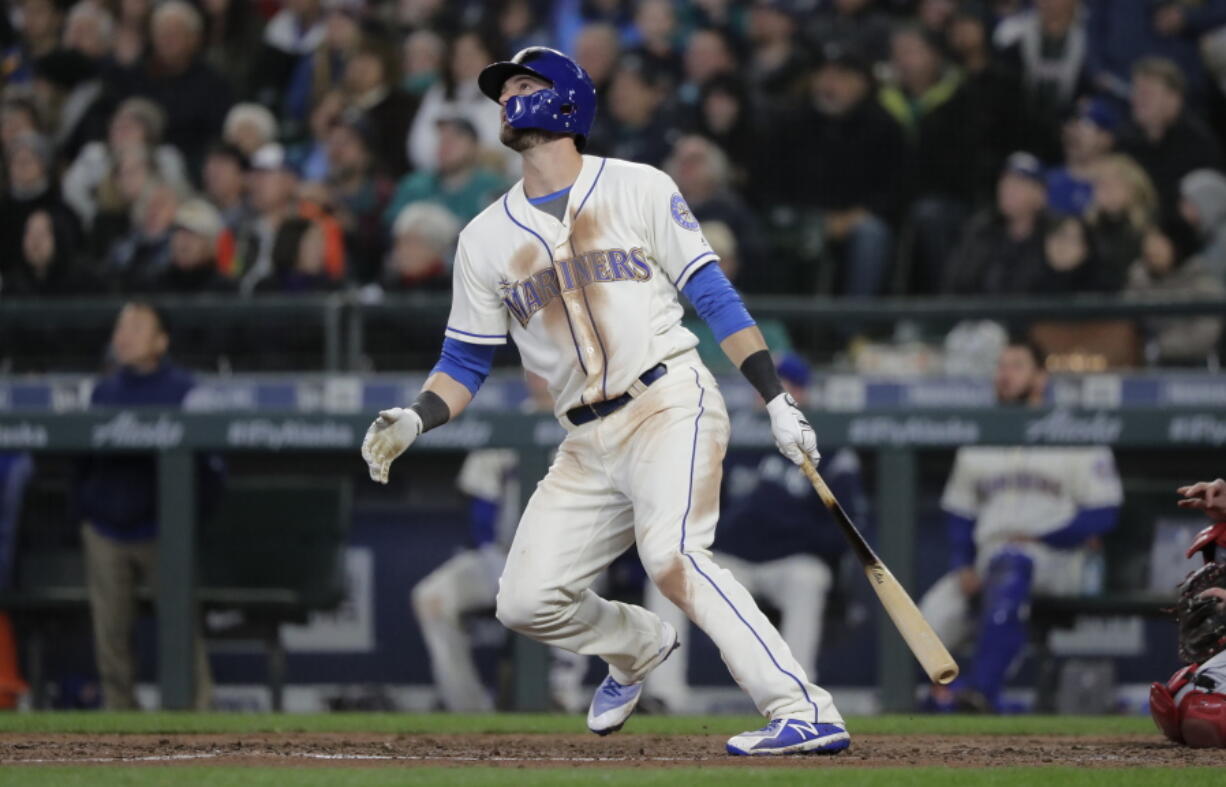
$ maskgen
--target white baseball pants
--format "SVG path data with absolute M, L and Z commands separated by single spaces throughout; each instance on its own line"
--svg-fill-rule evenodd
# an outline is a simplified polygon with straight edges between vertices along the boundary
M 692 352 L 669 361 L 669 372 L 615 414 L 569 430 L 549 471 L 532 496 L 517 530 L 499 586 L 497 616 L 511 629 L 548 644 L 604 659 L 619 683 L 640 682 L 653 656 L 664 643 L 661 619 L 644 608 L 603 599 L 589 589 L 594 577 L 634 543 L 654 584 L 714 640 L 732 676 L 764 715 L 840 723 L 831 695 L 811 682 L 782 638 L 734 576 L 714 562 L 709 551 L 717 519 L 722 464 L 729 435 L 729 418 L 714 379 Z

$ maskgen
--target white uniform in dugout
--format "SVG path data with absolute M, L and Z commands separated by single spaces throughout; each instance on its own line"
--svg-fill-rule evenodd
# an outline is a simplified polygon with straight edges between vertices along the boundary
M 526 369 L 546 379 L 567 435 L 549 472 L 532 496 L 515 537 L 499 589 L 499 617 L 512 629 L 531 629 L 535 638 L 581 653 L 602 655 L 620 683 L 636 683 L 660 647 L 660 620 L 646 609 L 600 598 L 587 589 L 598 573 L 636 541 L 648 576 L 716 642 L 735 680 L 748 692 L 763 715 L 840 721 L 829 694 L 809 681 L 778 633 L 731 574 L 712 563 L 709 550 L 717 520 L 721 471 L 730 425 L 716 382 L 696 356 L 697 338 L 682 326 L 677 290 L 694 270 L 715 258 L 669 176 L 649 166 L 586 156 L 562 223 L 528 204 L 520 184 L 478 216 L 461 232 L 447 336 L 474 343 L 504 343 L 508 332 L 518 346 Z M 616 414 L 574 428 L 564 416 L 570 408 L 633 389 L 640 374 L 663 361 L 668 373 Z

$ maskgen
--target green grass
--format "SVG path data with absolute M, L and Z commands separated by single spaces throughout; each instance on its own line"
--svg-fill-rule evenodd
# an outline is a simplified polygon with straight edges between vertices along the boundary
M 328 732 L 412 734 L 515 733 L 586 733 L 583 716 L 562 716 L 551 713 L 241 713 L 137 712 L 115 713 L 84 711 L 78 712 L 6 713 L 0 716 L 0 733 L 132 733 L 155 734 L 192 733 Z M 963 736 L 967 734 L 999 734 L 1003 736 L 1037 736 L 1041 734 L 1063 734 L 1067 736 L 1115 736 L 1128 733 L 1155 734 L 1154 723 L 1141 716 L 867 716 L 847 720 L 852 733 L 896 735 L 921 733 L 936 736 Z M 636 716 L 626 725 L 625 732 L 677 736 L 684 734 L 730 734 L 762 726 L 760 718 L 753 716 Z
M 418 734 L 512 733 L 516 734 L 585 733 L 584 717 L 547 714 L 473 714 L 363 713 L 293 714 L 153 712 L 149 713 L 45 712 L 0 714 L 0 733 L 135 733 L 152 734 L 201 733 L 320 732 Z M 860 734 L 927 734 L 946 735 L 979 734 L 1021 735 L 1040 734 L 1084 735 L 1156 734 L 1151 720 L 1144 717 L 1104 716 L 1006 716 L 1002 717 L 891 715 L 848 719 L 850 730 Z M 744 716 L 637 716 L 626 726 L 626 732 L 661 735 L 676 734 L 730 734 L 762 725 L 760 718 Z
M 504 768 L 317 768 L 309 769 L 216 767 L 8 767 L 0 771 L 0 785 L 109 787 L 113 785 L 156 785 L 172 783 L 177 787 L 227 787 L 279 787 L 286 784 L 324 787 L 446 784 L 478 787 L 516 785 L 631 785 L 641 787 L 686 785 L 700 783 L 705 787 L 752 784 L 811 785 L 825 782 L 866 787 L 895 787 L 1030 786 L 1041 780 L 1052 784 L 1094 787 L 1129 787 L 1133 785 L 1178 784 L 1182 787 L 1221 784 L 1222 771 L 1214 768 L 1180 769 L 1177 774 L 1161 769 L 1098 769 L 1046 768 L 955 769 L 937 768 L 820 771 L 815 769 L 733 767 L 711 768 L 642 769 L 520 770 Z

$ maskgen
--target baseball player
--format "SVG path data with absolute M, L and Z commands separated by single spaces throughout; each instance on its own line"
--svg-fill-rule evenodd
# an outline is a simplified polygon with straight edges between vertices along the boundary
M 458 552 L 417 583 L 411 593 L 411 604 L 427 649 L 434 681 L 444 708 L 454 712 L 479 712 L 493 710 L 493 700 L 479 679 L 462 618 L 464 614 L 494 607 L 498 583 L 518 517 L 521 486 L 517 473 L 518 455 L 510 449 L 483 449 L 467 454 L 456 481 L 459 489 L 471 499 L 470 512 L 471 548 Z M 568 712 L 578 712 L 585 703 L 581 696 L 582 680 L 586 672 L 587 657 L 553 647 L 550 669 L 550 690 L 555 705 Z M 542 379 L 528 375 L 528 386 L 531 396 L 526 405 L 531 412 L 553 409 Z
M 1087 544 L 1115 527 L 1122 498 L 1121 484 L 1110 449 L 1097 447 L 968 447 L 959 450 L 941 502 L 947 517 L 950 547 L 950 571 L 923 596 L 920 609 L 951 651 L 974 638 L 974 655 L 967 677 L 951 686 L 951 693 L 933 691 L 938 708 L 997 711 L 1007 671 L 1026 643 L 1026 607 L 1033 592 L 1068 593 L 1080 591 Z M 994 377 L 997 397 L 1001 405 L 1041 406 L 1048 380 L 1041 351 L 1027 343 L 1012 342 L 1002 350 Z M 978 598 L 977 632 L 971 609 Z
M 503 106 L 502 142 L 522 157 L 523 179 L 462 230 L 454 265 L 452 306 L 440 360 L 411 406 L 381 412 L 368 431 L 362 450 L 373 479 L 386 484 L 390 465 L 419 435 L 461 414 L 490 369 L 495 347 L 513 339 L 526 369 L 547 379 L 566 436 L 549 471 L 528 502 L 500 579 L 496 615 L 505 626 L 542 642 L 606 660 L 610 669 L 588 708 L 588 728 L 601 736 L 619 730 L 638 703 L 644 678 L 677 647 L 677 630 L 644 608 L 603 599 L 589 588 L 595 576 L 633 544 L 653 582 L 715 641 L 734 678 L 770 721 L 764 728 L 736 735 L 726 745 L 733 755 L 839 751 L 851 741 L 830 695 L 814 684 L 744 588 L 710 557 L 729 419 L 717 385 L 694 351 L 698 339 L 682 327 L 678 291 L 684 292 L 729 357 L 765 399 L 776 444 L 793 463 L 819 459 L 814 431 L 781 384 L 762 336 L 720 267 L 673 180 L 653 167 L 581 154 L 595 116 L 596 94 L 590 78 L 572 59 L 555 50 L 531 46 L 508 61 L 488 65 L 478 79 L 483 93 Z
M 725 478 L 722 493 L 722 509 L 711 556 L 753 595 L 767 599 L 780 611 L 780 632 L 799 662 L 816 677 L 825 609 L 841 556 L 848 546 L 809 482 L 778 453 L 734 452 L 724 462 Z M 645 692 L 668 712 L 691 712 L 687 674 L 687 649 L 684 636 L 678 651 L 654 672 Z M 863 524 L 865 504 L 858 456 L 844 447 L 826 461 L 822 470 L 825 478 L 854 521 Z M 784 357 L 776 368 L 786 390 L 804 407 L 811 373 L 803 359 L 792 355 Z M 682 632 L 687 624 L 684 613 L 650 582 L 644 592 L 644 606 Z

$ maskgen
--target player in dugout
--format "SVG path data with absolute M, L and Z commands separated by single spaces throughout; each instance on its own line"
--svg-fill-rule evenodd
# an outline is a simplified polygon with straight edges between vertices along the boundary
M 1082 567 L 1101 537 L 1116 526 L 1123 491 L 1111 450 L 1105 447 L 961 447 L 940 503 L 947 519 L 950 554 L 949 571 L 921 599 L 920 609 L 951 652 L 973 643 L 973 656 L 966 674 L 947 687 L 933 687 L 931 709 L 942 711 L 996 712 L 1002 709 L 1002 693 L 1007 674 L 1026 643 L 1028 601 L 1033 593 L 1073 593 L 1083 590 Z M 1003 406 L 1040 407 L 1044 403 L 1048 380 L 1043 352 L 1030 342 L 1013 340 L 1000 353 L 994 380 L 998 402 Z

